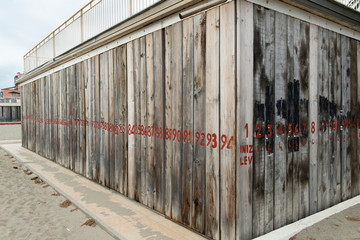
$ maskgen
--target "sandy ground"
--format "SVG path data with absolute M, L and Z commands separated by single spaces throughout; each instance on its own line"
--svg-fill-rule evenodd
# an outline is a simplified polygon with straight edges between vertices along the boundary
M 72 239 L 103 240 L 114 239 L 82 212 L 63 197 L 57 194 L 55 190 L 45 183 L 40 180 L 37 176 L 28 171 L 4 151 L 0 148 L 0 240 L 39 240 L 48 239 L 55 240 Z
M 19 124 L 17 125 L 0 125 L 0 141 L 7 140 L 21 140 L 21 125 Z
M 339 213 L 333 215 L 302 231 L 290 239 L 293 240 L 320 240 L 324 239 L 329 240 L 360 240 L 360 203 L 343 211 Z

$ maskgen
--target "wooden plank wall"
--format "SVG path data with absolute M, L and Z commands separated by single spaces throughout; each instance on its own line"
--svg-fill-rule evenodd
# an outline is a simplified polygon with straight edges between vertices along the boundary
M 149 207 L 172 219 L 213 239 L 249 239 L 261 235 L 352 197 L 360 194 L 359 161 L 360 125 L 360 42 L 311 24 L 244 1 L 233 1 L 127 43 L 33 82 L 22 86 L 23 146 Z
M 0 122 L 5 122 L 20 121 L 21 119 L 21 115 L 25 114 L 21 111 L 23 111 L 20 106 L 0 106 Z M 21 101 L 23 101 L 22 99 Z

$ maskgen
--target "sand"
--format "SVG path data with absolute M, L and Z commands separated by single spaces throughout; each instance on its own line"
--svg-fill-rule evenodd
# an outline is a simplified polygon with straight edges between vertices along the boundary
M 319 240 L 323 239 L 330 240 L 360 240 L 360 203 L 343 211 L 339 213 L 333 215 L 315 224 L 310 227 L 305 229 L 289 239 L 294 240 Z
M 48 239 L 55 240 L 72 239 L 103 240 L 114 239 L 99 226 L 90 218 L 59 194 L 50 186 L 42 181 L 39 177 L 28 171 L 18 162 L 4 151 L 0 148 L 0 240 L 37 240 Z

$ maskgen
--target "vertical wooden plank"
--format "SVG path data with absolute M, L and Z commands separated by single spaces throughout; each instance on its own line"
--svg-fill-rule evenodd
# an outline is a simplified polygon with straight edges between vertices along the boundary
M 85 156 L 86 158 L 86 162 L 84 168 L 84 174 L 87 178 L 92 179 L 92 161 L 91 157 L 92 145 L 92 140 L 93 116 L 92 106 L 93 106 L 92 81 L 91 70 L 92 72 L 91 65 L 91 59 L 88 59 L 84 61 L 84 72 L 86 72 L 86 76 L 84 79 L 85 97 L 85 101 L 86 105 L 85 108 L 85 112 L 86 120 L 87 120 L 89 124 L 86 128 L 86 133 L 85 131 L 86 138 L 85 143 L 86 141 L 85 149 L 86 147 L 86 152 Z
M 140 58 L 140 38 L 133 41 L 133 59 L 134 73 L 133 71 L 134 77 L 134 101 L 135 117 L 134 121 L 135 129 L 135 172 L 136 176 L 135 187 L 135 200 L 140 202 L 141 198 L 141 186 L 142 162 L 141 155 L 142 151 L 141 146 L 141 138 L 140 134 L 141 116 L 142 112 L 141 111 L 141 81 Z
M 127 45 L 127 87 L 127 96 L 128 96 L 127 100 L 128 122 L 129 126 L 135 124 L 135 103 L 134 88 L 135 84 L 134 80 L 133 55 L 133 42 L 129 42 Z M 136 172 L 135 165 L 135 137 L 136 136 L 129 134 L 128 139 L 128 197 L 134 200 L 135 196 L 135 191 L 136 177 L 135 170 Z M 126 130 L 124 134 L 128 134 Z
M 120 144 L 120 140 L 121 140 L 124 133 L 122 132 L 123 128 L 123 123 L 120 118 L 120 114 L 122 111 L 122 105 L 120 93 L 120 81 L 121 81 L 120 77 L 124 68 L 120 67 L 125 65 L 121 62 L 120 53 L 120 47 L 114 48 L 114 60 L 113 65 L 114 71 L 113 96 L 114 105 L 113 109 L 114 113 L 114 123 L 115 127 L 114 136 L 114 165 L 113 167 L 114 189 L 122 194 L 122 185 L 120 190 L 120 186 L 122 182 L 122 167 L 121 163 L 123 158 L 122 151 L 122 144 Z M 115 133 L 118 132 L 118 134 Z
M 351 160 L 351 196 L 353 197 L 357 196 L 360 192 L 360 179 L 359 175 L 360 169 L 360 160 L 358 156 L 358 145 L 357 140 L 358 142 L 357 125 L 357 121 L 359 111 L 358 104 L 358 81 L 360 81 L 360 77 L 358 80 L 358 69 L 357 54 L 358 50 L 357 49 L 358 45 L 356 40 L 350 38 L 350 53 L 351 51 L 350 60 L 350 67 L 351 71 L 350 76 L 351 94 L 350 104 L 350 122 L 349 127 L 351 128 L 350 133 Z
M 73 66 L 68 67 L 66 73 L 66 80 L 67 90 L 66 94 L 67 100 L 67 108 L 65 113 L 66 119 L 65 129 L 66 133 L 66 139 L 67 143 L 65 153 L 63 154 L 67 155 L 67 160 L 65 164 L 66 167 L 74 171 L 75 165 L 76 154 L 77 142 L 77 129 L 72 125 L 67 124 L 71 121 L 73 113 L 77 114 L 77 107 L 74 103 L 74 95 L 77 91 L 76 72 L 76 65 L 71 65 Z
M 287 146 L 286 171 L 286 186 L 285 190 L 286 194 L 286 223 L 288 224 L 292 222 L 293 218 L 293 181 L 295 172 L 294 171 L 294 158 L 293 154 L 294 150 L 294 139 L 293 128 L 292 124 L 294 124 L 294 18 L 287 16 L 287 58 L 285 58 L 287 63 L 287 109 L 286 124 L 285 126 L 287 138 L 286 142 Z
M 147 155 L 146 180 L 147 184 L 146 189 L 146 203 L 149 208 L 153 208 L 154 204 L 154 194 L 155 190 L 154 179 L 154 170 L 155 172 L 154 163 L 154 149 L 155 135 L 152 135 L 155 129 L 151 127 L 154 126 L 154 107 L 155 109 L 154 100 L 154 49 L 153 34 L 148 34 L 146 37 L 146 74 L 147 78 L 146 87 L 147 92 L 146 97 L 146 116 L 147 120 L 145 130 L 145 137 L 147 149 L 146 153 Z
M 342 70 L 341 38 L 340 34 L 336 34 L 336 94 L 335 98 L 336 104 L 336 150 L 337 148 L 336 155 L 336 196 L 335 198 L 337 203 L 341 202 L 342 196 L 342 170 L 341 171 L 342 164 L 342 160 L 341 162 L 342 157 L 341 140 L 342 134 L 340 130 L 340 123 L 342 111 Z
M 350 69 L 351 65 L 350 50 L 350 38 L 343 36 L 341 36 L 341 55 L 342 67 L 341 71 L 342 79 L 342 117 L 341 121 L 342 127 L 341 145 L 342 151 L 342 187 L 342 201 L 349 199 L 351 196 L 351 151 L 349 139 L 350 137 L 350 129 L 346 126 L 347 121 L 350 117 L 350 95 L 351 91 L 350 86 Z
M 114 77 L 114 71 L 117 69 L 114 69 L 114 58 L 116 55 L 115 49 L 111 49 L 113 50 L 110 50 L 108 55 L 109 73 L 109 85 L 108 89 L 109 109 L 109 121 L 108 119 L 109 126 L 107 131 L 109 132 L 109 167 L 108 172 L 109 176 L 108 178 L 109 182 L 109 186 L 111 189 L 115 189 L 116 185 L 115 178 L 115 171 L 118 171 L 115 167 L 115 139 L 114 122 L 115 124 L 114 108 L 118 108 L 119 107 L 115 104 L 114 85 L 115 78 Z
M 139 52 L 140 56 L 139 61 L 140 66 L 139 77 L 140 83 L 139 88 L 140 92 L 139 113 L 139 127 L 138 136 L 140 143 L 141 148 L 140 148 L 140 160 L 141 158 L 140 171 L 140 202 L 145 205 L 147 205 L 147 199 L 146 195 L 147 191 L 147 169 L 148 163 L 147 154 L 148 148 L 146 140 L 146 136 L 144 135 L 145 127 L 147 124 L 147 111 L 146 107 L 147 91 L 147 87 L 146 64 L 146 37 L 142 37 L 140 40 L 140 47 Z
M 329 192 L 330 180 L 329 175 L 330 170 L 329 157 L 329 150 L 328 131 L 329 121 L 328 123 L 329 116 L 328 112 L 329 108 L 328 99 L 328 71 L 329 73 L 328 65 L 329 61 L 328 56 L 328 30 L 319 28 L 319 44 L 318 67 L 319 71 L 318 78 L 319 98 L 318 100 L 319 116 L 319 120 L 317 130 L 319 131 L 318 154 L 318 159 L 319 163 L 318 168 L 318 187 L 318 211 L 325 209 L 329 206 Z
M 207 135 L 206 130 L 206 82 L 205 77 L 206 55 L 206 13 L 195 15 L 194 20 L 194 97 L 194 134 L 193 139 L 196 140 L 196 133 L 199 132 L 204 138 Z M 204 232 L 205 204 L 205 173 L 206 168 L 205 164 L 206 158 L 206 149 L 205 144 L 201 144 L 201 140 L 196 144 L 194 146 L 194 158 L 195 160 L 193 166 L 193 189 L 192 218 L 191 223 L 194 228 L 202 233 Z
M 265 75 L 265 8 L 255 5 L 254 9 L 254 67 L 253 71 L 254 79 L 254 100 L 253 109 L 254 115 L 253 122 L 254 126 L 253 133 L 254 135 L 253 146 L 256 151 L 254 151 L 252 165 L 253 163 L 253 172 L 254 176 L 253 189 L 253 221 L 252 225 L 253 237 L 257 237 L 264 234 L 265 206 L 264 198 L 265 192 L 264 193 L 265 180 L 264 176 L 265 170 L 264 166 L 265 148 L 264 150 L 265 144 L 264 132 L 265 127 L 264 121 L 265 89 L 267 82 Z M 244 158 L 239 161 L 244 163 Z
M 165 129 L 164 112 L 164 104 L 165 106 L 164 97 L 164 85 L 165 87 L 164 78 L 164 45 L 165 43 L 164 30 L 159 30 L 154 33 L 154 79 L 155 81 L 154 86 L 155 90 L 154 95 L 155 103 L 155 116 L 154 123 L 156 134 L 154 150 L 155 154 L 155 171 L 154 182 L 155 186 L 154 199 L 154 209 L 164 214 L 164 190 L 165 186 L 164 177 L 164 165 L 165 143 L 165 139 L 163 133 Z
M 275 168 L 279 173 L 275 175 L 274 184 L 275 185 L 274 192 L 274 228 L 278 228 L 285 225 L 286 221 L 287 208 L 286 205 L 286 181 L 287 173 L 286 175 L 287 165 L 287 126 L 286 122 L 287 104 L 286 105 L 287 97 L 287 32 L 287 19 L 286 15 L 276 12 L 275 16 L 275 91 L 276 108 L 275 125 L 277 130 L 281 128 L 281 132 L 276 131 L 275 150 Z
M 328 91 L 329 97 L 328 99 L 329 103 L 329 126 L 328 124 L 329 132 L 329 156 L 330 172 L 329 176 L 330 180 L 329 191 L 330 205 L 336 205 L 336 190 L 337 180 L 336 176 L 337 171 L 336 160 L 337 151 L 336 146 L 336 113 L 337 109 L 336 104 L 336 79 L 337 75 L 336 68 L 336 50 L 337 40 L 336 33 L 329 31 L 329 42 L 328 46 L 329 50 L 329 60 L 328 65 L 329 69 L 328 73 L 329 77 Z
M 182 223 L 191 227 L 192 205 L 193 204 L 192 197 L 192 172 L 194 157 L 194 148 L 192 142 L 189 142 L 190 136 L 193 132 L 194 108 L 193 109 L 194 97 L 194 90 L 193 86 L 194 80 L 194 18 L 187 18 L 183 23 L 183 86 L 183 95 L 182 99 L 183 111 L 182 123 L 184 131 L 183 137 L 185 142 L 183 142 L 182 150 L 183 156 L 182 155 L 183 160 L 182 167 L 183 171 L 182 178 L 182 208 L 181 212 L 182 216 Z M 185 130 L 186 132 L 186 139 L 185 136 Z
M 264 222 L 265 226 L 264 233 L 271 232 L 274 228 L 274 223 L 273 219 L 274 213 L 274 176 L 275 172 L 274 168 L 275 126 L 275 85 L 275 63 L 274 59 L 275 37 L 275 12 L 271 10 L 267 10 L 265 14 L 265 59 L 265 74 L 267 81 L 265 89 L 265 130 L 264 134 L 266 139 L 265 144 L 265 178 L 264 183 L 265 191 L 264 202 L 265 200 L 264 213 Z
M 54 160 L 57 164 L 59 160 L 60 137 L 59 130 L 59 126 L 58 122 L 59 118 L 60 94 L 61 91 L 58 91 L 59 88 L 60 90 L 60 77 L 59 72 L 55 72 L 54 75 L 53 83 L 53 87 L 52 91 L 54 92 L 55 99 L 54 97 L 54 118 L 56 119 L 56 123 L 54 127 L 54 142 L 55 150 L 54 148 L 55 154 L 55 158 Z
M 35 89 L 36 98 L 35 109 L 36 127 L 36 132 L 35 141 L 36 145 L 35 152 L 38 154 L 40 154 L 40 149 L 41 145 L 40 144 L 41 139 L 40 122 L 39 124 L 40 116 L 41 101 L 40 96 L 40 84 L 41 80 L 37 80 L 35 83 L 36 85 Z
M 120 144 L 121 146 L 121 166 L 120 164 L 121 171 L 120 178 L 121 176 L 120 183 L 120 190 L 124 195 L 128 194 L 128 157 L 127 153 L 128 151 L 128 123 L 128 119 L 127 88 L 127 78 L 126 80 L 127 72 L 127 59 L 126 61 L 127 53 L 126 46 L 124 45 L 119 48 L 119 62 L 118 60 L 119 67 L 116 69 L 120 70 L 119 78 L 120 84 L 120 90 L 118 93 L 120 96 L 121 101 L 120 106 L 121 111 L 120 120 L 123 124 L 123 128 L 120 132 L 122 131 Z
M 165 129 L 163 131 L 164 138 L 166 139 L 165 144 L 164 174 L 165 174 L 164 178 L 164 182 L 166 182 L 165 186 L 164 195 L 164 211 L 165 215 L 171 218 L 172 198 L 172 153 L 173 155 L 172 146 L 172 142 L 168 138 L 166 134 L 168 132 L 167 128 L 172 128 L 172 87 L 171 70 L 172 50 L 171 52 L 172 46 L 172 27 L 165 27 L 165 57 L 164 55 L 165 61 L 165 92 L 164 97 L 165 105 L 165 109 L 164 113 L 165 117 Z
M 318 75 L 318 27 L 311 24 L 309 32 L 310 39 L 310 43 L 309 50 L 310 48 L 309 69 L 309 86 L 311 86 L 309 90 L 309 117 L 308 128 L 310 137 L 309 140 L 309 146 L 310 144 L 309 153 L 310 164 L 309 173 L 309 182 L 310 190 L 309 188 L 310 214 L 317 212 L 318 204 L 318 192 L 317 185 L 318 187 L 317 176 L 317 165 L 318 163 L 317 158 L 318 154 L 317 150 L 318 136 L 314 130 L 318 123 L 318 108 L 317 104 L 318 94 L 318 83 L 317 79 Z M 314 128 L 311 127 L 314 126 Z
M 299 139 L 300 151 L 301 159 L 298 167 L 299 186 L 300 201 L 299 206 L 299 219 L 309 215 L 309 147 L 309 124 L 309 53 L 310 42 L 309 33 L 310 29 L 309 24 L 301 21 L 300 24 L 300 48 L 298 48 L 299 53 L 298 58 L 299 68 L 300 94 L 299 117 L 300 141 Z
M 86 129 L 88 125 L 89 127 L 89 122 L 87 121 L 86 110 L 85 86 L 85 82 L 88 76 L 87 73 L 87 63 L 88 62 L 84 61 L 80 63 L 81 69 L 81 80 L 80 87 L 81 103 L 80 108 L 81 106 L 80 114 L 81 118 L 83 121 L 80 130 L 81 134 L 80 135 L 80 152 L 79 161 L 81 161 L 80 168 L 80 173 L 84 176 L 86 176 Z
M 99 183 L 108 186 L 109 168 L 108 163 L 109 165 L 109 136 L 108 131 L 105 131 L 104 125 L 108 122 L 109 118 L 108 110 L 109 104 L 108 98 L 109 99 L 108 93 L 109 89 L 109 64 L 108 59 L 109 51 L 104 53 L 100 54 L 100 80 L 99 78 L 100 84 L 100 120 L 101 124 L 100 147 L 100 164 Z
M 181 194 L 182 184 L 181 180 L 182 168 L 182 144 L 177 139 L 181 139 L 182 125 L 182 80 L 182 58 L 183 60 L 182 51 L 182 41 L 183 37 L 182 32 L 182 22 L 172 25 L 172 56 L 171 71 L 172 91 L 172 131 L 176 130 L 176 137 L 174 140 L 174 134 L 172 134 L 173 151 L 172 160 L 172 218 L 176 221 L 181 222 L 181 205 L 182 199 Z M 199 204 L 204 202 L 202 200 Z M 202 228 L 200 232 L 203 232 Z M 201 64 L 205 63 L 203 61 Z M 200 34 L 199 37 L 200 40 Z
M 253 20 L 253 4 L 245 1 L 236 1 L 237 19 L 236 18 L 237 28 L 237 40 L 236 47 L 237 45 L 236 59 L 237 63 L 236 67 L 237 71 L 237 106 L 236 111 L 237 123 L 236 128 L 237 132 L 236 145 L 236 154 L 237 152 L 236 162 L 236 239 L 252 239 L 252 208 L 253 164 L 241 165 L 239 159 L 245 155 L 240 152 L 241 146 L 253 147 L 253 131 L 246 132 L 246 125 L 249 129 L 253 129 L 253 86 L 254 50 L 254 34 L 242 34 L 245 33 L 251 33 L 254 31 Z M 222 197 L 220 197 L 220 212 L 222 208 Z M 247 156 L 252 157 L 252 154 L 246 154 Z M 220 161 L 220 170 L 223 165 Z M 221 101 L 221 106 L 226 104 Z M 224 186 L 221 183 L 220 189 Z M 219 216 L 222 217 L 222 212 Z M 221 130 L 220 134 L 223 134 Z M 222 64 L 221 58 L 220 63 Z
M 93 167 L 93 178 L 96 182 L 100 182 L 100 148 L 101 136 L 102 134 L 100 129 L 101 125 L 100 104 L 100 56 L 98 55 L 94 57 L 93 61 L 94 67 L 93 66 L 94 72 L 93 71 L 94 91 L 94 119 L 96 123 L 96 127 L 94 133 L 94 140 L 93 138 L 94 146 L 94 151 L 93 153 L 94 157 L 92 158 L 94 162 Z
M 219 118 L 220 105 L 219 98 L 220 93 L 219 68 L 220 64 L 219 59 L 220 54 L 219 37 L 219 8 L 217 7 L 207 12 L 206 17 L 206 70 L 205 74 L 206 80 L 206 90 L 205 97 L 206 101 L 205 106 L 205 114 L 207 119 L 206 124 L 206 133 L 211 133 L 212 137 L 218 140 L 220 135 L 219 126 L 220 125 Z M 219 223 L 220 219 L 219 182 L 219 156 L 220 150 L 219 143 L 212 143 L 212 145 L 206 149 L 206 160 L 205 164 L 206 170 L 205 207 L 206 205 L 205 216 L 205 235 L 206 235 L 214 239 L 220 239 L 220 228 Z M 184 157 L 186 152 L 192 153 L 191 149 L 184 149 Z M 192 162 L 191 156 L 189 156 L 190 160 L 188 165 L 191 166 Z M 184 129 L 188 129 L 187 125 L 184 122 Z M 184 92 L 189 92 L 184 88 Z M 184 102 L 184 107 L 188 104 Z M 188 178 L 191 176 L 185 176 Z M 189 184 L 191 187 L 191 182 Z
M 230 144 L 229 147 L 220 152 L 220 200 L 221 204 L 220 213 L 220 218 L 221 238 L 226 239 L 235 239 L 235 199 L 236 191 L 235 186 L 236 182 L 235 167 L 235 142 L 230 142 L 231 137 L 235 136 L 236 132 L 235 126 L 236 116 L 236 99 L 235 66 L 235 10 L 234 1 L 220 7 L 220 90 L 220 101 L 221 105 L 220 112 L 220 133 L 226 135 Z

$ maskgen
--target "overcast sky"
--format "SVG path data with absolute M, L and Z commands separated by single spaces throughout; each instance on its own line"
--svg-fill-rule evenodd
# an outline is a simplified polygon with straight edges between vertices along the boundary
M 1 1 L 0 12 L 0 89 L 7 87 L 13 86 L 13 79 L 17 72 L 23 72 L 23 55 L 31 49 L 50 33 L 89 2 L 90 0 L 17 0 L 10 0 L 8 1 Z

